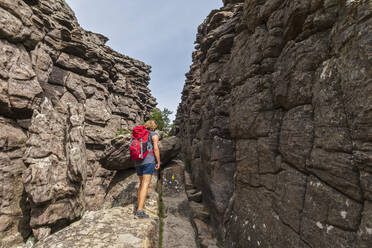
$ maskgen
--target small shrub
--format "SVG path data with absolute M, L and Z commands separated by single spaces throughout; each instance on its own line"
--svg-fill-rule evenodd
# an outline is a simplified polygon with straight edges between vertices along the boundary
M 153 109 L 149 117 L 150 120 L 154 120 L 156 122 L 158 130 L 163 131 L 167 134 L 168 134 L 171 129 L 172 125 L 171 123 L 170 125 L 170 119 L 169 117 L 173 112 L 166 108 L 165 107 L 162 111 L 158 109 Z
M 129 130 L 124 130 L 123 128 L 119 128 L 115 134 L 114 138 L 115 136 L 115 138 L 121 135 L 124 135 L 131 134 L 131 131 Z
M 32 234 L 31 236 L 29 236 L 26 242 L 26 247 L 33 247 L 35 244 L 37 240 L 36 239 Z

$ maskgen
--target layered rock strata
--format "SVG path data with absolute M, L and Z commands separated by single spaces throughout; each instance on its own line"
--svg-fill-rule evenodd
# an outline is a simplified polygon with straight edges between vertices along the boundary
M 2 246 L 9 247 L 27 237 L 32 229 L 35 236 L 40 239 L 56 231 L 82 216 L 84 210 L 96 210 L 102 207 L 109 187 L 115 178 L 115 172 L 107 170 L 101 167 L 99 160 L 106 144 L 109 144 L 120 128 L 126 130 L 141 122 L 156 104 L 147 87 L 149 80 L 150 67 L 141 62 L 118 53 L 106 46 L 107 38 L 102 35 L 83 30 L 79 25 L 73 12 L 63 0 L 0 0 L 0 180 L 1 189 L 0 194 L 0 238 Z
M 193 64 L 190 68 L 177 114 L 175 131 L 184 143 L 183 152 L 190 165 L 193 182 L 203 191 L 203 203 L 209 208 L 212 222 L 220 239 L 225 242 L 225 247 L 368 247 L 372 244 L 371 199 L 372 181 L 372 135 L 372 74 L 371 67 L 372 6 L 370 1 L 306 0 L 302 1 L 256 0 L 226 0 L 221 10 L 213 10 L 198 30 L 196 50 L 193 54 Z

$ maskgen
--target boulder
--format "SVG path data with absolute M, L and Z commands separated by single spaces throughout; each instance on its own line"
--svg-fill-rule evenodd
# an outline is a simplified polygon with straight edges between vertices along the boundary
M 180 140 L 178 137 L 174 136 L 170 136 L 161 140 L 159 144 L 160 153 L 160 157 L 162 165 L 165 165 L 173 159 L 178 155 L 181 148 Z
M 103 168 L 111 170 L 125 170 L 130 168 L 134 168 L 134 163 L 131 159 L 130 154 L 130 150 L 131 134 L 121 135 L 115 138 L 111 141 L 110 145 L 106 146 L 103 154 L 100 160 Z
M 121 206 L 122 207 L 132 204 L 137 204 L 137 190 L 139 186 L 139 179 L 134 169 L 131 169 L 123 171 L 117 171 L 114 177 L 109 184 L 105 194 L 104 199 L 103 208 L 108 208 Z M 155 201 L 157 193 L 156 189 L 157 181 L 157 177 L 153 176 L 150 186 L 148 190 L 149 198 L 154 199 Z
M 178 160 L 174 160 L 174 161 L 169 162 L 166 168 L 162 169 L 161 173 L 161 177 L 162 187 L 163 196 L 167 197 L 168 196 L 170 197 L 174 195 L 181 195 L 185 194 L 186 195 L 185 189 L 185 185 L 184 166 L 183 162 Z
M 126 170 L 130 168 L 134 168 L 135 163 L 131 160 L 130 155 L 130 147 L 131 137 L 130 133 L 125 135 L 120 135 L 112 139 L 110 143 L 105 148 L 104 152 L 101 157 L 100 160 L 103 168 L 110 170 Z M 162 139 L 159 144 L 160 154 L 162 165 L 164 165 L 170 161 L 177 156 L 180 150 L 180 146 L 179 139 L 173 136 L 166 138 Z

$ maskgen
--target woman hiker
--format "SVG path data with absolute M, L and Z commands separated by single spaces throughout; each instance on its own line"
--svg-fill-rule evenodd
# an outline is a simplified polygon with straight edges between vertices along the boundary
M 148 191 L 148 188 L 150 184 L 152 175 L 154 174 L 154 170 L 158 170 L 160 167 L 160 163 L 159 140 L 159 135 L 156 131 L 157 126 L 154 120 L 150 120 L 145 123 L 146 128 L 149 132 L 148 153 L 144 160 L 140 161 L 141 162 L 136 162 L 136 171 L 140 181 L 140 185 L 138 189 L 138 206 L 135 215 L 140 218 L 147 218 L 149 217 L 145 212 L 143 208 Z

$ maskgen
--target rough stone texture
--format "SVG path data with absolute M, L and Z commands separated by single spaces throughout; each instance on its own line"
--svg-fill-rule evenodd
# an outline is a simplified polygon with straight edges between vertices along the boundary
M 200 246 L 202 247 L 209 248 L 218 248 L 216 240 L 212 237 L 212 231 L 210 227 L 205 223 L 199 219 L 193 219 L 193 221 L 195 224 L 198 234 L 198 238 L 200 242 Z
M 174 131 L 183 142 L 182 152 L 191 163 L 191 178 L 196 186 L 202 190 L 204 203 L 210 211 L 212 224 L 226 247 L 335 247 L 368 247 L 372 245 L 371 206 L 372 102 L 372 61 L 371 33 L 372 29 L 372 6 L 370 1 L 306 0 L 301 1 L 279 0 L 226 0 L 221 10 L 213 10 L 198 30 L 193 61 L 186 81 L 177 115 Z
M 103 167 L 109 170 L 125 170 L 129 168 L 133 168 L 134 164 L 130 156 L 131 133 L 126 135 L 121 135 L 113 139 L 110 144 L 106 146 L 101 158 L 100 157 L 100 161 Z
M 139 186 L 139 180 L 137 175 L 134 169 L 128 169 L 130 170 L 120 171 L 116 173 L 114 178 L 111 180 L 109 184 L 103 199 L 103 208 L 108 208 L 121 206 L 125 206 L 129 204 L 137 204 L 137 190 Z M 155 185 L 157 181 L 157 177 L 153 176 L 152 179 L 152 184 L 149 188 L 149 194 L 153 194 L 157 193 L 154 185 Z
M 178 247 L 187 248 L 197 247 L 195 232 L 191 220 L 191 211 L 185 190 L 184 167 L 183 163 L 180 161 L 172 161 L 167 165 L 168 167 L 162 170 L 161 174 L 162 190 L 162 199 L 164 206 L 164 218 L 163 241 L 163 248 L 174 248 Z
M 23 161 L 22 157 L 26 147 L 25 143 L 27 139 L 26 133 L 22 129 L 17 123 L 10 119 L 0 117 L 0 179 L 0 197 L 1 201 L 0 210 L 0 248 L 3 243 L 12 245 L 19 240 L 21 240 L 29 235 L 30 229 L 27 224 L 29 221 L 29 210 L 30 206 L 26 202 L 26 198 L 22 182 L 22 174 L 26 167 Z
M 31 200 L 31 214 L 30 225 L 38 239 L 42 239 L 55 229 L 80 217 L 84 208 L 84 202 L 83 187 L 86 182 L 86 155 L 83 130 L 84 114 L 82 105 L 68 105 L 68 114 L 66 119 L 55 110 L 48 98 L 45 98 L 40 111 L 35 110 L 29 130 L 29 138 L 26 143 L 27 149 L 24 155 L 25 161 L 28 167 L 23 174 L 23 178 L 24 188 Z M 38 232 L 39 228 L 50 231 Z
M 229 82 L 222 79 L 223 71 L 230 57 L 230 51 L 234 41 L 235 27 L 239 19 L 243 4 L 230 4 L 220 10 L 213 10 L 198 30 L 196 50 L 193 54 L 193 64 L 186 76 L 187 80 L 183 91 L 182 100 L 177 113 L 175 131 L 182 141 L 182 147 L 186 160 L 191 160 L 192 179 L 194 183 L 203 193 L 203 200 L 213 217 L 211 225 L 222 228 L 223 218 L 234 190 L 233 178 L 235 169 L 234 144 L 229 127 L 230 123 L 229 110 L 233 100 L 230 95 Z
M 206 209 L 204 205 L 201 203 L 199 203 L 191 201 L 189 203 L 192 213 L 193 220 L 194 219 L 198 219 L 204 222 L 208 223 L 210 218 L 210 214 L 209 213 Z
M 29 236 L 31 228 L 36 237 L 40 239 L 80 218 L 84 209 L 93 210 L 102 208 L 109 187 L 119 176 L 114 172 L 102 168 L 99 159 L 105 147 L 120 129 L 129 130 L 137 123 L 144 121 L 148 113 L 155 107 L 156 103 L 147 87 L 149 80 L 150 67 L 141 62 L 118 53 L 105 45 L 107 38 L 102 35 L 83 30 L 79 25 L 73 12 L 63 0 L 0 0 L 0 189 L 0 246 L 8 247 L 18 243 Z
M 100 161 L 103 167 L 109 170 L 125 170 L 129 168 L 134 168 L 134 164 L 130 157 L 130 147 L 131 137 L 130 133 L 125 135 L 121 135 L 111 140 L 111 143 L 106 145 L 104 152 L 101 156 Z M 173 136 L 161 139 L 159 143 L 160 156 L 162 165 L 165 165 L 169 162 L 179 154 L 181 148 L 179 138 Z
M 179 138 L 174 136 L 169 136 L 171 137 L 163 138 L 159 143 L 159 147 L 161 163 L 163 165 L 165 165 L 173 159 L 177 157 L 181 149 L 181 144 Z
M 190 211 L 191 209 L 192 221 L 193 225 L 197 234 L 198 244 L 200 247 L 207 248 L 218 248 L 218 242 L 213 234 L 216 231 L 212 227 L 207 224 L 210 223 L 210 215 L 208 211 L 205 206 L 201 203 L 202 201 L 202 192 L 198 191 L 191 182 L 191 178 L 189 178 L 189 174 L 185 171 L 185 188 L 191 188 L 186 191 L 187 196 L 189 201 Z
M 155 248 L 158 244 L 158 230 L 159 220 L 157 215 L 158 207 L 158 197 L 155 188 L 157 179 L 153 178 L 150 188 L 149 195 L 147 199 L 145 208 L 150 217 L 147 219 L 139 219 L 134 216 L 135 201 L 130 201 L 123 202 L 115 207 L 97 211 L 87 211 L 80 220 L 74 223 L 62 230 L 37 243 L 35 248 L 71 248 L 90 247 L 141 248 Z M 136 180 L 128 180 L 135 184 L 135 187 L 138 187 L 138 179 L 136 175 L 132 173 L 128 176 Z M 122 193 L 127 192 L 136 192 L 136 190 L 132 190 L 122 186 L 120 186 Z

